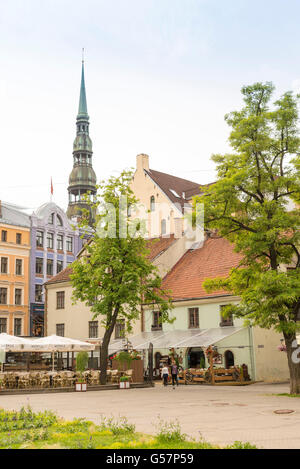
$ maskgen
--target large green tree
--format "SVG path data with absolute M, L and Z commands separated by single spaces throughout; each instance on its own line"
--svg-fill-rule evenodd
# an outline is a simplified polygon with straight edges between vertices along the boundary
M 130 187 L 132 176 L 131 171 L 123 171 L 119 177 L 111 177 L 108 181 L 99 186 L 99 198 L 91 207 L 94 213 L 97 213 L 95 223 L 90 227 L 89 222 L 89 216 L 83 217 L 81 227 L 86 229 L 87 233 L 93 233 L 91 242 L 86 246 L 84 254 L 72 265 L 73 271 L 71 278 L 73 289 L 73 299 L 82 301 L 89 306 L 95 317 L 101 317 L 101 324 L 105 330 L 101 347 L 100 366 L 101 372 L 100 379 L 102 384 L 106 383 L 108 351 L 109 344 L 117 321 L 123 320 L 126 327 L 125 335 L 131 331 L 133 322 L 139 318 L 141 311 L 141 304 L 149 303 L 162 313 L 162 321 L 169 321 L 168 311 L 172 308 L 167 292 L 161 288 L 162 281 L 155 266 L 151 263 L 148 256 L 149 252 L 143 233 L 141 222 L 127 217 L 129 207 L 133 206 L 137 201 Z
M 195 202 L 205 203 L 205 226 L 234 243 L 236 251 L 242 254 L 242 260 L 239 267 L 232 270 L 228 278 L 207 280 L 204 285 L 208 292 L 221 288 L 241 297 L 240 305 L 227 307 L 227 314 L 231 313 L 263 328 L 273 328 L 284 335 L 290 376 L 290 389 L 292 393 L 300 393 L 300 366 L 296 350 L 296 334 L 299 329 L 300 311 L 300 238 L 299 232 L 300 222 L 299 204 L 300 198 L 300 169 L 297 97 L 289 91 L 272 103 L 273 85 L 269 83 L 259 83 L 241 88 L 244 104 L 241 110 L 230 113 L 225 118 L 231 128 L 230 141 L 233 153 L 213 155 L 212 159 L 216 163 L 218 177 L 216 183 L 208 187 L 203 196 L 195 198 Z M 278 352 L 274 349 L 274 362 Z

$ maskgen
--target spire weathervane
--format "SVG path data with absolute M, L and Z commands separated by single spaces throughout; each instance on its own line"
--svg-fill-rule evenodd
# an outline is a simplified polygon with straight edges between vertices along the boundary
M 84 63 L 84 48 L 82 48 L 82 63 Z

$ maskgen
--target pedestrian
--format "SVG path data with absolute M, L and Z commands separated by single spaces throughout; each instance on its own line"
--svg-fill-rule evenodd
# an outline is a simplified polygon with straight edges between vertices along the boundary
M 168 384 L 169 370 L 167 366 L 165 364 L 162 369 L 161 373 L 163 380 L 164 387 L 165 386 L 169 385 Z
M 178 387 L 178 368 L 175 362 L 176 361 L 173 361 L 171 366 L 172 384 L 174 390 L 175 388 L 175 383 Z

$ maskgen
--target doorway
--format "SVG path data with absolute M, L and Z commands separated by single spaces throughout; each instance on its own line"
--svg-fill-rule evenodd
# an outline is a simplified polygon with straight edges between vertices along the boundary
M 188 368 L 205 368 L 205 355 L 202 349 L 203 348 L 190 348 L 188 351 L 187 357 L 188 361 Z
M 233 366 L 234 366 L 234 354 L 229 350 L 227 350 L 224 355 L 225 359 L 225 366 L 227 369 Z

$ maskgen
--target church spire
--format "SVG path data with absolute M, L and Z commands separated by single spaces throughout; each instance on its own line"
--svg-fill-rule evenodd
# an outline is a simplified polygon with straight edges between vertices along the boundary
M 79 107 L 76 122 L 76 137 L 73 146 L 73 169 L 70 175 L 68 188 L 69 200 L 67 214 L 69 218 L 80 218 L 84 209 L 89 209 L 91 216 L 91 220 L 93 220 L 93 215 L 87 202 L 86 198 L 93 202 L 97 193 L 96 182 L 96 176 L 92 166 L 92 142 L 89 135 L 89 117 L 87 111 L 86 90 L 85 86 L 84 65 L 84 60 L 82 60 L 81 84 L 80 91 Z
M 79 101 L 78 118 L 80 118 L 84 117 L 88 118 L 87 106 L 86 93 L 85 85 L 84 66 L 84 58 L 82 61 L 82 71 L 81 78 L 80 97 Z

